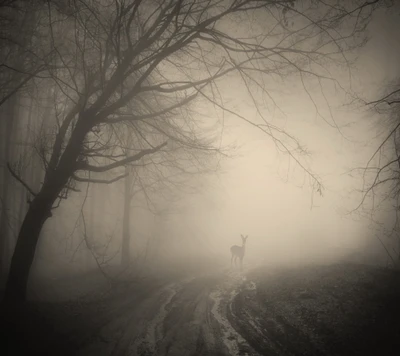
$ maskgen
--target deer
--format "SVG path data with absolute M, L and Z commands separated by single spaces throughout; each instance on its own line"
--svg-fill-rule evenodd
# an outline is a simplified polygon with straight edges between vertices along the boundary
M 236 267 L 236 261 L 238 257 L 240 261 L 240 269 L 242 270 L 243 259 L 245 254 L 245 246 L 248 235 L 244 236 L 241 233 L 242 245 L 243 246 L 233 245 L 230 249 L 232 255 L 231 260 L 231 268 L 232 266 L 232 262 L 234 261 Z

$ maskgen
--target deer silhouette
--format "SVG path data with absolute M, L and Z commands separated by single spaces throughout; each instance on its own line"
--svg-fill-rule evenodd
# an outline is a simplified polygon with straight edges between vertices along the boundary
M 242 270 L 243 263 L 243 259 L 245 254 L 245 246 L 248 235 L 245 236 L 241 235 L 242 242 L 242 246 L 234 245 L 230 248 L 231 254 L 232 254 L 231 261 L 231 267 L 234 260 L 235 265 L 236 267 L 236 263 L 238 257 L 240 261 L 240 269 Z

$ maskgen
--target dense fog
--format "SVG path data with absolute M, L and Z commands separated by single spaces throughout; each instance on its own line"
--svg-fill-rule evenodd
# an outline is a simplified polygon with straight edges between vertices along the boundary
M 323 356 L 357 354 L 392 354 L 399 346 L 400 296 L 400 73 L 399 2 L 392 0 L 60 0 L 36 1 L 0 0 L 0 354 L 77 355 L 94 356 L 125 355 Z
M 380 116 L 339 88 L 339 82 L 348 87 L 355 93 L 362 93 L 363 100 L 372 100 L 380 96 L 385 86 L 399 74 L 400 43 L 395 34 L 398 28 L 397 13 L 379 9 L 374 14 L 368 28 L 369 43 L 349 53 L 351 68 L 343 65 L 331 66 L 329 75 L 337 80 L 322 84 L 319 76 L 303 80 L 303 76 L 273 77 L 273 81 L 265 83 L 272 97 L 264 98 L 256 91 L 250 96 L 239 75 L 231 74 L 220 83 L 218 90 L 223 91 L 225 102 L 236 115 L 227 113 L 201 97 L 191 108 L 204 132 L 216 138 L 217 146 L 228 149 L 221 155 L 200 158 L 198 165 L 203 172 L 188 172 L 182 181 L 172 179 L 170 184 L 154 190 L 142 186 L 149 183 L 151 172 L 144 167 L 132 168 L 141 175 L 138 191 L 133 195 L 129 220 L 130 239 L 129 248 L 133 270 L 150 271 L 168 268 L 206 268 L 213 264 L 226 268 L 230 265 L 230 246 L 241 244 L 240 234 L 249 236 L 246 247 L 245 267 L 259 264 L 288 265 L 313 262 L 328 263 L 342 260 L 386 264 L 388 257 L 376 235 L 381 236 L 383 230 L 371 220 L 391 224 L 394 214 L 384 206 L 371 217 L 360 209 L 352 213 L 362 200 L 362 172 L 349 171 L 357 167 L 364 167 L 381 142 L 383 129 L 379 124 Z M 121 263 L 121 237 L 123 233 L 124 200 L 127 188 L 121 180 L 112 184 L 95 184 L 77 183 L 76 188 L 44 224 L 32 270 L 33 276 L 53 278 L 102 269 L 112 276 L 116 274 Z M 260 108 L 271 125 L 275 125 L 296 138 L 307 155 L 297 162 L 279 147 L 274 138 L 254 126 L 260 121 Z M 264 21 L 255 17 L 251 31 L 245 23 L 230 30 L 237 36 L 256 30 Z M 26 118 L 18 124 L 16 142 L 26 137 Z M 181 170 L 192 167 L 194 156 L 182 160 Z M 28 98 L 24 101 L 19 113 L 29 116 Z M 13 196 L 19 197 L 21 186 L 13 180 Z M 312 179 L 315 175 L 322 184 L 321 195 Z M 18 221 L 11 223 L 14 236 L 18 234 Z M 228 22 L 221 22 L 221 30 L 232 25 Z M 241 117 L 252 118 L 252 123 L 244 121 Z M 105 176 L 100 173 L 96 174 L 97 179 Z M 12 251 L 12 242 L 7 251 Z

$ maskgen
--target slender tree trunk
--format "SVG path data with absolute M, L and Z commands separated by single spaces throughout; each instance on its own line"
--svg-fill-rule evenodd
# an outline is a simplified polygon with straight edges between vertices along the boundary
M 400 268 L 400 234 L 398 233 L 396 234 L 397 240 L 397 247 L 398 245 L 397 252 L 397 268 Z
M 12 135 L 15 116 L 15 108 L 17 103 L 15 94 L 7 104 L 7 116 L 5 119 L 5 135 L 3 143 L 4 147 L 4 161 L 1 196 L 2 200 L 0 219 L 0 263 L 1 275 L 5 275 L 5 271 L 7 270 L 9 258 L 8 254 L 9 248 L 8 249 L 9 241 L 9 214 L 11 209 L 9 204 L 10 182 L 10 175 L 6 166 L 7 162 L 10 161 L 11 155 Z
M 92 263 L 93 258 L 91 250 L 93 248 L 92 243 L 95 239 L 96 235 L 96 228 L 95 230 L 96 222 L 96 199 L 97 201 L 95 185 L 93 183 L 90 187 L 91 194 L 89 208 L 89 228 L 86 232 L 86 247 L 84 255 L 85 260 L 84 262 L 86 271 L 90 271 Z
M 162 213 L 158 212 L 156 212 L 153 217 L 153 226 L 149 253 L 152 266 L 157 267 L 159 267 L 160 260 L 159 255 L 160 240 L 160 236 L 162 228 L 161 226 L 162 220 Z
M 131 241 L 130 229 L 131 202 L 132 196 L 131 197 L 132 182 L 131 167 L 127 166 L 126 169 L 127 175 L 124 180 L 125 184 L 124 201 L 123 222 L 123 235 L 122 240 L 121 259 L 121 263 L 123 267 L 127 267 L 130 263 L 130 239 Z
M 28 147 L 29 138 L 31 130 L 31 126 L 33 106 L 33 97 L 30 101 L 27 123 L 24 141 L 22 142 L 23 146 L 23 152 L 22 157 L 26 158 L 27 157 Z M 26 190 L 25 188 L 21 186 L 20 198 L 18 210 L 18 227 L 22 226 L 23 219 L 26 212 L 26 205 L 27 201 L 26 197 Z M 31 187 L 32 187 L 31 181 L 26 179 L 26 176 L 24 181 L 28 181 Z M 26 175 L 27 171 L 25 168 L 23 173 Z M 33 162 L 30 163 L 33 165 Z

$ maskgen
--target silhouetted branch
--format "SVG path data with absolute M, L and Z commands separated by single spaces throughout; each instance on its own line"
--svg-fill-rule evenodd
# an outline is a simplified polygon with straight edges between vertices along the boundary
M 111 184 L 124 178 L 127 177 L 128 174 L 123 174 L 109 180 L 103 179 L 87 178 L 83 178 L 76 175 L 73 175 L 73 179 L 79 182 L 83 182 L 99 184 Z
M 91 172 L 105 172 L 121 166 L 125 165 L 138 160 L 145 156 L 156 152 L 166 146 L 168 141 L 167 141 L 153 148 L 143 150 L 136 154 L 128 157 L 122 160 L 103 166 L 94 166 L 83 162 L 77 165 L 77 170 L 85 170 Z
M 34 192 L 25 181 L 14 172 L 9 162 L 7 162 L 7 167 L 12 176 L 25 187 L 28 191 L 28 192 L 34 196 L 35 196 L 38 194 Z
M 149 114 L 142 114 L 138 115 L 130 114 L 119 114 L 113 115 L 113 118 L 105 121 L 109 124 L 112 124 L 127 121 L 131 121 L 144 120 L 152 118 L 156 118 L 166 114 L 189 103 L 197 97 L 198 93 L 196 92 L 195 94 L 191 95 L 175 104 L 159 111 L 156 111 Z
M 377 100 L 368 102 L 367 101 L 366 105 L 375 105 L 385 103 L 389 105 L 396 104 L 394 103 L 399 103 L 399 99 L 389 101 L 388 99 L 394 95 L 396 94 L 400 94 L 400 89 L 396 89 L 383 97 Z

